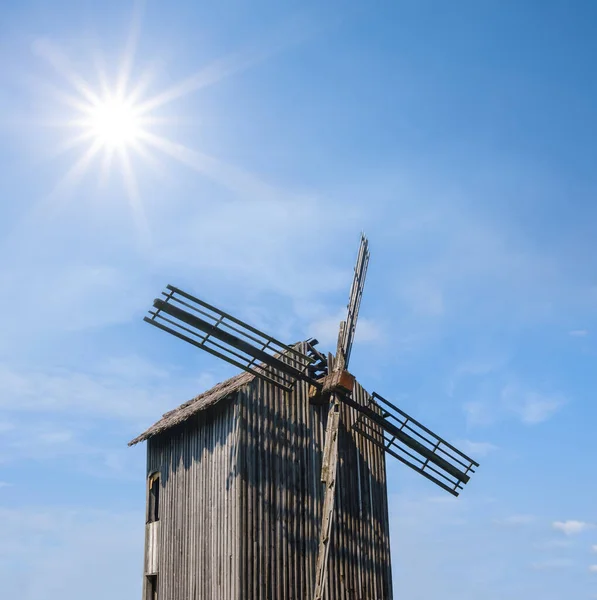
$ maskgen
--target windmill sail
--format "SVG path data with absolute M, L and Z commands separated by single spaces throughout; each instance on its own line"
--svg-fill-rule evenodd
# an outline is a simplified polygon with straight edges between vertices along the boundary
M 345 365 L 348 365 L 355 333 L 357 320 L 362 297 L 370 254 L 368 248 L 368 241 L 363 233 L 362 236 L 354 272 L 354 276 L 349 297 L 349 302 L 347 308 L 347 316 L 341 342 L 341 346 L 345 360 Z
M 315 359 L 300 352 L 236 318 L 197 298 L 169 284 L 163 294 L 165 299 L 154 299 L 154 310 L 150 311 L 150 317 L 144 317 L 145 321 L 175 336 L 256 376 L 289 392 L 298 379 L 317 385 L 309 375 L 309 368 Z
M 428 429 L 377 393 L 373 393 L 368 406 L 360 405 L 348 397 L 341 400 L 361 413 L 353 427 L 353 429 L 382 448 L 388 453 L 453 495 L 458 496 L 463 487 L 470 480 L 470 475 L 479 464 Z

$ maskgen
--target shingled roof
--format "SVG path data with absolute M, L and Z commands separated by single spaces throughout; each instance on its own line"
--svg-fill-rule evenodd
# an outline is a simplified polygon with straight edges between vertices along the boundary
M 241 373 L 225 381 L 218 384 L 207 391 L 184 403 L 177 408 L 164 414 L 162 418 L 144 432 L 129 442 L 128 445 L 131 446 L 148 439 L 153 436 L 173 427 L 187 420 L 197 413 L 206 410 L 236 391 L 252 382 L 255 376 L 247 372 L 241 372 Z

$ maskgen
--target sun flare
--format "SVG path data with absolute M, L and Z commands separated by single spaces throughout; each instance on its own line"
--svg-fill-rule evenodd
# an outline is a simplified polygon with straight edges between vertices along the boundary
M 55 210 L 63 205 L 88 174 L 92 163 L 98 164 L 97 180 L 101 189 L 110 182 L 113 173 L 121 177 L 128 203 L 140 231 L 146 233 L 148 229 L 144 206 L 138 184 L 137 171 L 149 164 L 150 170 L 142 170 L 143 175 L 163 174 L 161 155 L 179 162 L 229 188 L 238 189 L 238 178 L 242 179 L 244 188 L 251 180 L 241 172 L 204 153 L 198 152 L 180 143 L 172 141 L 163 130 L 178 119 L 163 113 L 163 107 L 195 91 L 210 86 L 240 70 L 247 68 L 260 59 L 262 51 L 254 51 L 217 60 L 168 87 L 152 89 L 156 83 L 155 72 L 150 66 L 133 77 L 133 67 L 140 27 L 136 15 L 122 60 L 113 66 L 111 78 L 100 52 L 95 55 L 95 77 L 90 80 L 76 69 L 69 58 L 58 46 L 46 39 L 37 40 L 33 46 L 34 51 L 47 62 L 68 87 L 63 87 L 49 81 L 42 83 L 41 89 L 57 101 L 57 109 L 64 115 L 57 120 L 52 116 L 47 124 L 58 125 L 66 134 L 64 140 L 53 149 L 53 155 L 72 154 L 74 161 L 43 203 L 43 210 Z
M 91 137 L 105 148 L 114 150 L 126 148 L 138 142 L 144 131 L 138 108 L 132 102 L 112 97 L 107 97 L 91 108 L 89 118 L 85 120 L 84 126 Z

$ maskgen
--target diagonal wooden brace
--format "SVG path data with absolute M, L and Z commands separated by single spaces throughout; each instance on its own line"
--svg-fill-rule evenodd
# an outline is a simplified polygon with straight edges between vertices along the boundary
M 314 600 L 323 600 L 327 575 L 327 566 L 330 546 L 334 507 L 337 470 L 338 448 L 339 401 L 334 395 L 328 418 L 322 468 L 322 479 L 325 489 L 325 494 L 322 515 L 320 537 L 316 570 L 316 582 L 314 596 Z
M 324 485 L 325 494 L 322 512 L 320 536 L 316 568 L 314 600 L 323 600 L 324 596 L 327 577 L 327 569 L 334 513 L 335 493 L 337 474 L 338 450 L 338 437 L 340 413 L 340 400 L 338 391 L 332 391 L 326 431 L 324 450 L 322 461 L 322 471 L 321 478 Z M 341 322 L 338 340 L 337 353 L 334 361 L 329 360 L 328 364 L 334 364 L 333 372 L 326 378 L 337 387 L 344 374 L 352 379 L 350 386 L 350 392 L 355 379 L 345 371 L 345 360 L 342 345 L 345 323 Z M 343 382 L 348 381 L 345 375 Z

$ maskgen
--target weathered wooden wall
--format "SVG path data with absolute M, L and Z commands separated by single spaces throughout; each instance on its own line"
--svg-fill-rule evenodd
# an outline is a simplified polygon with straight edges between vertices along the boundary
M 159 470 L 161 477 L 160 505 L 159 509 L 158 596 L 159 600 L 233 600 L 241 598 L 238 548 L 240 480 L 237 473 L 239 404 L 225 400 L 186 423 L 148 440 L 148 474 Z
M 304 600 L 312 598 L 318 547 L 320 518 L 324 492 L 320 477 L 327 408 L 309 405 L 306 385 L 299 385 L 290 400 L 280 391 L 262 382 L 257 382 L 241 394 L 241 528 L 241 588 L 246 591 L 243 597 L 258 600 Z M 392 600 L 387 500 L 384 453 L 377 446 L 348 430 L 356 418 L 355 410 L 343 406 L 339 442 L 339 475 L 337 484 L 336 507 L 328 572 L 327 595 L 328 600 L 362 599 L 375 600 Z M 368 397 L 358 383 L 353 396 L 358 402 L 365 402 Z
M 323 492 L 320 476 L 327 407 L 312 406 L 308 401 L 306 384 L 297 384 L 295 392 L 289 395 L 258 380 L 241 390 L 232 401 L 225 400 L 185 424 L 148 440 L 148 473 L 159 469 L 162 474 L 162 491 L 160 500 L 159 599 L 165 600 L 307 600 L 312 598 Z M 330 600 L 358 599 L 391 600 L 392 594 L 384 453 L 377 446 L 349 431 L 357 413 L 343 405 L 339 445 L 339 476 L 326 598 Z M 368 396 L 357 383 L 353 398 L 364 403 Z

